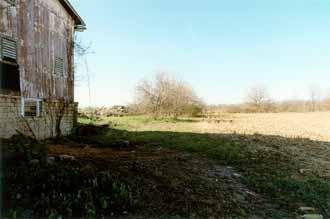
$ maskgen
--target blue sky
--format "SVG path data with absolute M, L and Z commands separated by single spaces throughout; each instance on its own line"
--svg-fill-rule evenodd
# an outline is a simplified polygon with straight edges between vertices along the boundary
M 94 53 L 88 56 L 88 64 L 91 77 L 92 105 L 101 106 L 129 103 L 132 99 L 136 83 L 143 78 L 150 78 L 156 71 L 166 71 L 190 83 L 204 100 L 209 103 L 234 103 L 242 101 L 248 88 L 257 84 L 262 84 L 268 87 L 274 99 L 305 98 L 311 85 L 319 85 L 325 95 L 330 92 L 330 1 L 325 0 L 210 0 L 93 0 L 93 2 L 84 0 L 70 0 L 87 23 L 87 31 L 78 35 L 87 43 L 91 43 Z M 88 88 L 85 81 L 79 81 L 76 90 L 76 99 L 83 106 L 89 105 Z M 79 68 L 79 73 L 84 76 L 85 68 Z

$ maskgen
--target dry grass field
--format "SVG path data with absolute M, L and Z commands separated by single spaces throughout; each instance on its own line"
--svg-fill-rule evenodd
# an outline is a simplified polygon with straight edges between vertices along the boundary
M 266 113 L 244 114 L 240 113 L 230 114 L 222 114 L 205 118 L 183 118 L 176 120 L 159 120 L 155 121 L 145 117 L 111 117 L 108 120 L 118 125 L 134 131 L 171 131 L 184 132 L 207 133 L 217 133 L 228 134 L 233 133 L 251 135 L 251 134 L 274 135 L 291 138 L 307 138 L 313 140 L 330 142 L 330 112 L 317 112 L 313 113 Z
M 276 113 L 242 114 L 225 114 L 215 119 L 211 119 L 204 121 L 197 125 L 201 128 L 201 132 L 210 133 L 230 133 L 251 134 L 278 135 L 283 137 L 298 138 L 308 138 L 313 140 L 326 141 L 330 141 L 330 112 L 317 112 L 315 113 Z
M 197 127 L 199 127 L 201 132 L 206 133 L 236 133 L 246 135 L 275 136 L 285 137 L 277 139 L 278 149 L 284 152 L 290 152 L 305 165 L 307 170 L 311 170 L 314 172 L 318 172 L 322 175 L 330 176 L 330 112 L 318 112 L 316 113 L 284 113 L 262 114 L 229 114 L 221 116 L 220 119 L 211 119 L 197 123 Z M 302 140 L 306 138 L 306 142 Z

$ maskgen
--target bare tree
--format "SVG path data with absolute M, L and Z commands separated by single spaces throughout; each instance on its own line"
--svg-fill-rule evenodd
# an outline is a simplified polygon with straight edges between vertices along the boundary
M 315 85 L 311 85 L 309 89 L 309 95 L 310 109 L 313 113 L 314 112 L 316 111 L 321 100 L 321 91 L 319 87 L 320 86 Z
M 191 86 L 184 82 L 178 80 L 172 77 L 165 73 L 159 73 L 155 75 L 154 80 L 143 80 L 137 85 L 136 90 L 136 100 L 134 105 L 138 107 L 138 111 L 144 113 L 151 114 L 157 117 L 162 116 L 166 116 L 177 117 L 184 114 L 191 114 L 196 113 L 197 108 L 200 107 L 201 109 L 202 101 L 197 96 Z
M 267 112 L 270 110 L 272 101 L 269 94 L 268 90 L 265 86 L 261 85 L 260 85 L 250 88 L 248 91 L 246 99 L 246 103 L 250 111 L 255 112 Z

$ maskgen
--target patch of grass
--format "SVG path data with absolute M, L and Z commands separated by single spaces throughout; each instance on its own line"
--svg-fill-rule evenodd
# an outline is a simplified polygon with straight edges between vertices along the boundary
M 78 121 L 79 119 L 79 123 L 84 124 L 95 124 L 96 121 L 94 121 L 88 118 L 79 118 Z
M 191 152 L 204 153 L 208 155 L 213 158 L 217 159 L 229 164 L 238 162 L 244 159 L 245 154 L 244 151 L 245 150 L 244 146 L 229 142 L 221 139 L 213 138 L 206 134 L 185 133 L 167 132 L 135 132 L 119 131 L 113 130 L 108 132 L 108 134 L 103 136 L 99 136 L 94 139 L 99 147 L 103 147 L 120 146 L 124 140 L 128 140 L 131 144 L 136 145 L 147 145 L 179 150 Z M 88 139 L 91 141 L 92 137 Z
M 147 145 L 182 150 L 190 152 L 206 153 L 213 158 L 220 160 L 228 164 L 238 162 L 244 158 L 244 154 L 245 146 L 238 144 L 227 139 L 219 138 L 211 134 L 199 134 L 190 132 L 150 131 L 128 131 L 144 125 L 151 126 L 157 126 L 164 123 L 168 123 L 173 124 L 175 120 L 182 124 L 182 120 L 170 119 L 165 119 L 153 120 L 151 117 L 138 116 L 134 117 L 111 117 L 110 128 L 106 133 L 99 132 L 101 133 L 98 135 L 85 137 L 80 135 L 78 139 L 82 140 L 86 143 L 93 144 L 99 147 L 112 147 L 121 146 L 124 141 L 128 141 L 134 145 Z M 104 120 L 103 124 L 107 122 Z M 96 125 L 100 123 L 93 123 Z
M 300 206 L 307 206 L 312 207 L 316 209 L 322 214 L 326 217 L 330 217 L 330 184 L 329 180 L 324 179 L 317 177 L 306 177 L 302 179 L 297 179 L 293 177 L 284 176 L 282 172 L 274 173 L 264 173 L 256 172 L 245 177 L 244 177 L 243 181 L 248 185 L 253 188 L 258 192 L 266 195 L 270 199 L 276 203 L 280 205 L 280 207 L 287 209 L 294 209 L 296 212 Z
M 308 206 L 314 207 L 322 212 L 325 216 L 330 217 L 330 181 L 316 177 L 308 177 L 302 180 L 298 180 L 290 177 L 288 178 L 280 178 L 274 179 L 274 183 L 272 185 L 269 190 L 270 194 L 286 202 L 296 201 L 300 200 Z

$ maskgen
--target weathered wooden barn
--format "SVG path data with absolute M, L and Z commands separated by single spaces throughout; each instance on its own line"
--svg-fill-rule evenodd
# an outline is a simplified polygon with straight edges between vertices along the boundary
M 73 66 L 74 36 L 75 31 L 85 31 L 85 23 L 67 0 L 0 0 L 0 138 L 7 138 L 19 132 L 27 135 L 31 135 L 40 139 L 69 134 L 74 126 L 76 117 L 77 105 L 74 101 L 74 70 Z

